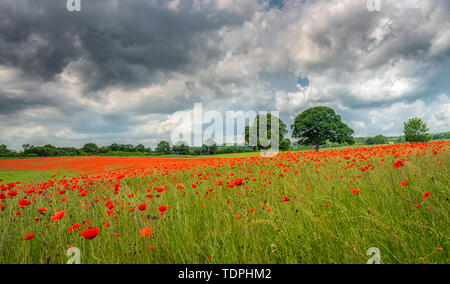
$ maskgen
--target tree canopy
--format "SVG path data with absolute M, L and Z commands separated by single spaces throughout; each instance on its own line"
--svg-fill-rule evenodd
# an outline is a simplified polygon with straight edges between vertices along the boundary
M 164 154 L 171 154 L 172 152 L 171 146 L 170 146 L 169 142 L 165 141 L 160 141 L 155 149 L 156 154 L 157 153 Z
M 412 118 L 410 119 L 404 123 L 404 128 L 405 140 L 410 143 L 415 142 L 426 142 L 430 141 L 432 137 L 431 136 L 428 132 L 429 130 L 425 122 L 422 122 L 422 120 L 418 118 Z
M 296 117 L 294 124 L 291 126 L 293 130 L 293 137 L 299 139 L 298 143 L 305 145 L 315 145 L 315 150 L 319 151 L 319 146 L 324 144 L 328 141 L 338 143 L 345 143 L 354 144 L 353 135 L 354 131 L 344 123 L 342 121 L 340 116 L 336 114 L 333 109 L 326 107 L 319 106 L 317 107 L 311 108 L 305 111 Z
M 367 140 L 367 144 L 369 145 L 382 144 L 386 144 L 387 142 L 387 137 L 386 137 L 382 135 L 376 135 L 378 136 L 368 138 Z
M 273 137 L 277 137 L 278 141 L 276 142 L 281 150 L 288 150 L 290 146 L 290 141 L 284 138 L 288 132 L 286 128 L 286 124 L 279 118 L 270 114 L 264 115 L 257 115 L 252 125 L 245 127 L 245 142 L 249 144 L 254 141 L 256 141 L 256 145 L 250 145 L 260 150 L 263 149 L 267 149 L 271 148 L 273 142 Z M 275 125 L 278 121 L 278 129 L 272 129 L 272 121 Z M 266 129 L 263 127 L 260 128 L 260 123 L 266 122 Z M 275 130 L 274 134 L 271 132 Z

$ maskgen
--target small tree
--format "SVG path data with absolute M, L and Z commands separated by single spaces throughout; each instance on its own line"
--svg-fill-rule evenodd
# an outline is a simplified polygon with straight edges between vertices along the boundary
M 7 154 L 5 153 L 9 153 L 11 152 L 7 147 L 7 146 L 3 144 L 1 145 L 0 146 L 0 153 Z
M 300 114 L 295 120 L 294 124 L 291 126 L 293 130 L 293 138 L 299 138 L 299 144 L 308 145 L 315 145 L 315 151 L 319 151 L 319 146 L 324 144 L 328 141 L 339 143 L 346 143 L 353 144 L 354 141 L 352 136 L 354 132 L 351 128 L 341 121 L 341 117 L 335 113 L 335 112 L 332 108 L 318 106 L 307 110 Z
M 171 148 L 169 142 L 165 141 L 160 141 L 162 142 L 159 142 L 155 150 L 156 153 L 163 154 L 170 154 L 172 153 Z
M 381 135 L 376 135 L 378 136 L 372 137 L 367 139 L 367 143 L 368 145 L 379 144 L 386 144 L 387 142 L 387 138 L 385 136 Z
M 284 139 L 280 144 L 280 150 L 284 151 L 288 151 L 291 150 L 291 140 L 289 139 Z
M 217 153 L 217 145 L 214 139 L 210 138 L 205 141 L 204 145 L 202 145 L 202 152 L 205 151 L 209 155 L 213 155 Z
M 173 153 L 181 155 L 186 155 L 190 154 L 190 149 L 186 142 L 182 141 L 181 141 L 172 147 L 172 149 Z
M 422 120 L 418 118 L 411 118 L 411 119 L 404 123 L 404 128 L 405 140 L 410 143 L 417 142 L 427 142 L 431 140 L 431 135 L 428 133 L 429 129 L 424 121 L 423 123 Z
M 134 152 L 139 152 L 144 153 L 146 150 L 145 146 L 141 144 L 138 145 L 134 147 Z
M 92 154 L 97 154 L 98 150 L 98 146 L 94 143 L 88 143 L 84 145 L 82 149 L 85 153 Z
M 259 150 L 263 149 L 267 149 L 271 148 L 273 140 L 278 138 L 278 143 L 279 147 L 286 146 L 287 142 L 284 142 L 284 137 L 288 132 L 285 123 L 279 118 L 270 114 L 265 114 L 261 115 L 257 115 L 254 122 L 251 126 L 246 126 L 244 135 L 245 137 L 245 142 L 248 144 L 253 141 L 256 141 L 257 145 L 249 145 L 255 147 Z M 272 120 L 274 124 L 278 123 L 278 129 L 274 129 L 276 133 L 272 133 Z M 264 127 L 260 127 L 260 122 L 266 121 L 266 128 L 264 131 Z M 265 133 L 260 133 L 262 129 Z M 256 135 L 256 137 L 253 136 Z

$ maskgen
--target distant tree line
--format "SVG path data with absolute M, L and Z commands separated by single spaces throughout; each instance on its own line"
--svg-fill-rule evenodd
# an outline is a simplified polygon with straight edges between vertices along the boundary
M 356 144 L 363 145 L 378 145 L 394 143 L 417 142 L 421 142 L 419 141 L 407 141 L 405 136 L 388 136 L 378 135 L 374 137 L 356 137 L 355 140 Z M 449 140 L 450 138 L 450 132 L 444 132 L 440 133 L 432 133 L 427 135 L 424 142 L 432 140 Z
M 26 144 L 22 146 L 23 150 L 19 152 L 8 149 L 6 145 L 0 145 L 0 157 L 46 157 L 69 156 L 147 156 L 170 155 L 210 155 L 253 152 L 271 148 L 275 137 L 281 151 L 313 149 L 318 152 L 319 147 L 329 148 L 349 146 L 353 144 L 360 145 L 379 145 L 392 143 L 417 142 L 426 142 L 432 140 L 439 140 L 450 139 L 450 132 L 445 132 L 432 134 L 428 133 L 429 129 L 419 118 L 412 118 L 404 123 L 404 136 L 390 137 L 379 135 L 372 137 L 353 137 L 354 131 L 341 121 L 341 117 L 331 108 L 318 106 L 308 109 L 297 116 L 294 123 L 291 127 L 293 131 L 292 136 L 298 140 L 293 142 L 285 137 L 288 133 L 286 124 L 282 122 L 280 118 L 267 113 L 261 121 L 257 115 L 253 124 L 246 127 L 244 133 L 245 145 L 218 145 L 211 139 L 207 140 L 201 147 L 189 147 L 187 143 L 180 142 L 173 146 L 167 141 L 160 141 L 154 150 L 141 144 L 135 146 L 130 144 L 120 144 L 114 143 L 108 146 L 99 146 L 94 143 L 87 143 L 82 148 L 68 147 L 56 147 L 52 145 L 37 146 Z M 267 123 L 264 135 L 259 132 L 265 130 L 259 124 L 262 120 Z M 272 123 L 278 127 L 272 127 Z
M 252 152 L 256 150 L 250 147 L 236 145 L 228 146 L 217 146 L 215 143 L 206 145 L 205 143 L 202 147 L 190 147 L 183 143 L 172 146 L 166 141 L 161 141 L 154 150 L 141 144 L 136 146 L 128 144 L 114 144 L 107 146 L 99 146 L 94 143 L 86 143 L 82 148 L 68 147 L 56 147 L 49 144 L 42 146 L 37 146 L 26 144 L 22 146 L 22 151 L 16 151 L 8 149 L 6 145 L 0 145 L 0 157 L 32 157 L 53 157 L 76 156 L 143 156 L 176 155 L 211 155 Z

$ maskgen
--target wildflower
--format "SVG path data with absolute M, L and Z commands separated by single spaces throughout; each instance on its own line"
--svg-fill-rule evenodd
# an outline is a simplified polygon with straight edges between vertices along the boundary
M 427 199 L 430 195 L 430 191 L 425 192 L 422 196 L 422 200 L 423 200 Z
M 284 197 L 280 200 L 283 202 L 287 202 L 291 200 L 289 198 L 285 196 L 286 197 Z
M 67 210 L 59 211 L 61 210 L 56 210 L 55 215 L 50 217 L 51 221 L 56 222 L 64 217 L 64 215 L 66 211 Z
M 25 200 L 19 200 L 18 203 L 19 207 L 22 208 L 27 206 L 31 204 L 29 201 Z
M 98 234 L 100 230 L 98 227 L 94 227 L 85 230 L 81 232 L 80 231 L 80 235 L 86 239 L 91 239 L 95 238 Z
M 165 206 L 160 206 L 158 207 L 159 213 L 160 215 L 164 215 L 164 214 L 167 209 L 167 207 Z
M 42 207 L 36 210 L 36 212 L 40 214 L 41 214 L 47 211 L 48 209 L 46 207 Z
M 34 238 L 35 234 L 27 234 L 23 236 L 22 239 L 25 240 L 30 240 Z
M 141 238 L 147 237 L 153 234 L 152 229 L 151 231 L 151 227 L 148 226 L 144 228 L 139 231 L 140 235 L 139 237 L 143 237 Z
M 402 160 L 398 160 L 394 163 L 394 167 L 398 169 L 399 168 L 404 166 L 403 162 L 404 164 L 404 161 Z

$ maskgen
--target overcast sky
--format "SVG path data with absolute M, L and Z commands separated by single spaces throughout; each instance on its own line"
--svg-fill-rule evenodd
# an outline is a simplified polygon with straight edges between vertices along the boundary
M 411 117 L 419 117 L 426 121 L 433 132 L 450 131 L 450 0 L 381 0 L 382 11 L 368 11 L 366 0 L 315 1 L 307 0 L 81 0 L 81 12 L 67 12 L 65 0 L 0 0 L 0 143 L 19 149 L 23 143 L 79 146 L 90 140 L 99 144 L 124 143 L 154 145 L 160 140 L 168 137 L 175 126 L 172 119 L 173 112 L 193 109 L 195 103 L 203 103 L 204 110 L 279 111 L 284 122 L 289 126 L 297 114 L 310 107 L 319 105 L 332 107 L 355 132 L 356 136 L 383 135 L 401 135 L 404 121 Z

